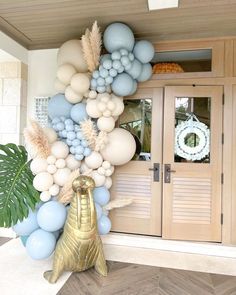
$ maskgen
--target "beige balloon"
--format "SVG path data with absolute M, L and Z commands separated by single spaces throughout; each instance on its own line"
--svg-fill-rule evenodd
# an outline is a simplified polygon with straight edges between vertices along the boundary
M 60 47 L 58 52 L 57 59 L 58 66 L 59 66 L 63 64 L 68 63 L 75 67 L 78 72 L 82 72 L 83 73 L 88 71 L 88 67 L 86 62 L 83 56 L 82 45 L 80 40 L 74 39 L 75 40 L 70 40 L 66 42 Z
M 98 118 L 102 116 L 102 114 L 99 110 L 97 106 L 97 100 L 92 100 L 88 101 L 86 106 L 86 110 L 89 116 L 93 118 Z
M 78 93 L 83 94 L 87 92 L 90 86 L 90 81 L 89 76 L 83 73 L 76 73 L 72 78 L 70 83 L 71 87 L 72 88 L 74 92 Z
M 30 165 L 30 168 L 33 174 L 39 174 L 41 172 L 46 172 L 48 164 L 47 163 L 46 159 L 37 157 L 33 159 Z
M 95 151 L 93 151 L 90 155 L 85 158 L 85 163 L 88 167 L 92 169 L 96 169 L 102 165 L 103 159 L 100 153 Z
M 43 130 L 43 131 L 47 138 L 50 144 L 54 143 L 57 139 L 57 134 L 53 128 L 48 127 L 44 127 Z
M 115 125 L 115 120 L 111 117 L 100 117 L 97 122 L 97 126 L 101 131 L 110 132 L 114 129 Z
M 67 181 L 71 173 L 71 170 L 68 168 L 64 168 L 60 169 L 57 169 L 56 173 L 53 176 L 54 183 L 60 186 L 64 186 L 64 185 Z
M 65 85 L 69 85 L 71 80 L 72 76 L 76 74 L 77 71 L 76 71 L 75 67 L 70 64 L 63 64 L 59 66 L 57 72 L 57 78 Z
M 55 90 L 59 93 L 63 93 L 61 94 L 65 93 L 65 92 L 67 85 L 63 84 L 58 78 L 56 78 L 54 84 L 54 86 Z
M 68 101 L 73 104 L 79 103 L 79 102 L 83 100 L 83 95 L 75 92 L 70 85 L 66 87 L 65 92 L 65 96 L 67 100 Z
M 45 191 L 49 190 L 49 189 L 53 184 L 53 179 L 52 175 L 47 172 L 41 172 L 34 177 L 33 181 L 33 185 L 35 189 L 42 192 Z
M 69 152 L 69 148 L 68 147 L 64 142 L 60 141 L 57 141 L 53 143 L 51 147 L 51 154 L 57 158 L 58 159 L 64 159 L 68 156 Z

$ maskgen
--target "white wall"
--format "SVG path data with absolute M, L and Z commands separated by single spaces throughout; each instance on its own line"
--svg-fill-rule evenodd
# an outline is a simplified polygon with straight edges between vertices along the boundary
M 49 97 L 57 93 L 54 88 L 54 82 L 56 75 L 57 65 L 56 60 L 57 62 L 57 53 L 58 49 L 46 49 L 42 50 L 33 50 L 28 52 L 28 91 L 27 110 L 28 118 L 34 118 L 34 98 L 37 97 L 44 96 Z

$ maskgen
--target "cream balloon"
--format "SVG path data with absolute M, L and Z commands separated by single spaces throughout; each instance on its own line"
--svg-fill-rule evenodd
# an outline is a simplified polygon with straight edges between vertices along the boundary
M 57 139 L 57 134 L 53 128 L 48 127 L 44 127 L 43 130 L 43 131 L 47 138 L 50 144 L 54 143 Z
M 95 151 L 93 151 L 90 155 L 85 158 L 85 162 L 88 167 L 92 169 L 96 169 L 102 165 L 103 159 L 100 153 Z
M 69 152 L 69 148 L 68 147 L 64 142 L 60 141 L 57 141 L 53 143 L 51 147 L 51 154 L 57 158 L 58 159 L 64 159 L 68 156 Z
M 89 101 L 88 101 L 86 106 L 86 110 L 89 116 L 93 118 L 98 118 L 102 116 L 101 110 L 100 112 L 97 106 L 97 100 L 91 100 Z
M 54 84 L 54 86 L 55 90 L 59 93 L 65 93 L 65 92 L 67 85 L 63 84 L 58 78 L 56 78 Z
M 56 157 L 52 155 L 51 155 L 46 158 L 48 159 L 46 159 L 48 164 L 55 164 L 56 160 Z
M 53 175 L 54 183 L 60 186 L 64 186 L 64 185 L 67 181 L 71 173 L 71 170 L 68 168 L 64 168 L 60 169 L 57 169 L 56 173 Z
M 106 180 L 106 177 L 104 175 L 100 175 L 96 170 L 94 171 L 93 171 L 91 175 L 95 183 L 95 186 L 98 187 L 103 186 Z
M 115 120 L 111 117 L 100 117 L 97 122 L 97 126 L 101 131 L 110 132 L 114 129 L 115 125 Z
M 35 176 L 33 180 L 33 185 L 35 189 L 42 192 L 45 191 L 49 190 L 49 189 L 53 184 L 53 178 L 51 174 L 47 172 L 41 172 Z
M 63 168 L 66 166 L 66 163 L 64 159 L 58 159 L 55 164 L 56 168 L 62 169 Z
M 54 184 L 50 187 L 49 192 L 52 196 L 55 196 L 59 194 L 60 188 L 57 184 Z
M 51 195 L 49 191 L 43 191 L 40 195 L 40 199 L 42 202 L 46 202 L 50 200 L 51 199 Z
M 114 103 L 115 107 L 112 111 L 112 116 L 118 116 L 123 113 L 124 109 L 124 106 L 123 99 L 118 97 L 114 95 L 112 95 L 112 102 Z
M 131 133 L 124 129 L 120 128 L 115 128 L 112 132 L 108 133 L 108 143 L 105 147 L 105 148 L 101 150 L 101 153 L 104 159 L 105 160 L 109 161 L 112 165 L 122 165 L 130 161 L 134 155 L 135 153 L 136 148 L 136 144 L 134 138 L 131 134 Z
M 88 96 L 90 99 L 95 99 L 97 96 L 97 92 L 94 90 L 90 90 Z
M 83 56 L 83 53 L 81 41 L 79 40 L 73 39 L 75 40 L 70 40 L 66 42 L 60 47 L 58 52 L 57 59 L 58 66 L 62 65 L 63 64 L 68 63 L 74 66 L 78 72 L 86 72 L 88 71 L 88 67 L 86 62 Z
M 75 66 L 74 68 L 71 64 L 62 64 L 62 65 L 58 67 L 57 74 L 57 78 L 65 85 L 69 85 L 71 80 L 72 76 L 76 74 L 77 70 L 76 72 Z
M 90 85 L 90 80 L 86 74 L 80 73 L 76 73 L 72 78 L 70 83 L 71 87 L 72 88 L 74 92 L 78 93 L 83 94 L 89 89 Z
M 75 104 L 83 100 L 83 95 L 81 94 L 76 93 L 71 87 L 72 86 L 67 86 L 65 92 L 65 96 L 67 100 L 68 101 L 73 104 Z
M 75 155 L 69 154 L 67 158 L 65 159 L 66 165 L 66 167 L 73 171 L 73 170 L 78 169 L 81 165 L 81 161 L 76 160 L 74 156 Z
M 37 157 L 33 159 L 30 165 L 30 168 L 33 174 L 38 174 L 38 173 L 47 171 L 47 165 L 48 165 L 46 160 L 43 158 L 41 158 Z
M 110 189 L 112 185 L 112 178 L 110 177 L 106 177 L 106 179 L 104 185 L 107 189 Z
M 54 164 L 50 164 L 49 166 L 48 164 L 47 171 L 48 173 L 53 174 L 57 171 L 57 169 L 55 165 Z

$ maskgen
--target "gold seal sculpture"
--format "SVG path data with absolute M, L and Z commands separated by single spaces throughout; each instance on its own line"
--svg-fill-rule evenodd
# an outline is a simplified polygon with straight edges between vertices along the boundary
M 80 272 L 85 270 L 94 266 L 96 271 L 103 276 L 107 276 L 107 267 L 103 251 L 102 242 L 97 230 L 97 224 L 96 211 L 93 200 L 92 191 L 95 186 L 94 180 L 91 177 L 82 175 L 75 179 L 72 186 L 74 191 L 74 196 L 71 203 L 63 233 L 58 242 L 55 250 L 53 264 L 53 270 L 44 273 L 44 277 L 51 283 L 55 283 L 63 272 L 64 271 Z

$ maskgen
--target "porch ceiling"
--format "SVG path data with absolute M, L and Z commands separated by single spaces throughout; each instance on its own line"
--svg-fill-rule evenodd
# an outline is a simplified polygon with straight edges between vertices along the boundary
M 27 48 L 29 49 L 48 48 L 58 47 L 65 41 L 72 38 L 80 38 L 86 27 L 90 27 L 94 20 L 97 20 L 103 30 L 110 22 L 119 21 L 124 22 L 131 26 L 134 31 L 137 38 L 145 38 L 153 41 L 191 39 L 210 37 L 236 36 L 236 0 L 180 0 L 179 8 L 148 12 L 147 0 L 64 0 L 20 0 L 14 1 L 4 0 L 0 0 L 0 29 Z

